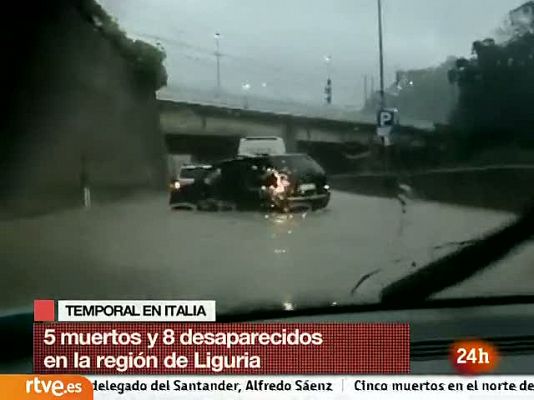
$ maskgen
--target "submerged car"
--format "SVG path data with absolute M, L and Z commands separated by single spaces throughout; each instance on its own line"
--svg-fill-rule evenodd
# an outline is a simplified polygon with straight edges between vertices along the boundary
M 171 204 L 177 207 L 182 207 L 190 208 L 195 206 L 198 196 L 191 197 L 186 194 L 193 193 L 196 187 L 195 185 L 202 181 L 207 174 L 209 174 L 212 169 L 212 165 L 206 165 L 186 164 L 181 167 L 177 178 L 171 180 L 169 187 L 171 195 Z M 194 188 L 185 190 L 189 186 L 195 186 Z
M 205 210 L 237 209 L 241 210 L 254 209 L 271 209 L 286 211 L 302 207 L 316 210 L 326 207 L 330 200 L 330 190 L 325 172 L 321 166 L 307 154 L 286 154 L 252 157 L 241 157 L 221 162 L 213 166 L 203 179 L 197 180 L 192 184 L 171 191 L 170 205 L 175 208 L 185 204 L 192 208 Z
M 179 173 L 177 178 L 172 180 L 170 184 L 171 188 L 178 189 L 183 186 L 185 186 L 194 183 L 196 180 L 201 179 L 211 170 L 212 166 L 203 164 L 184 164 L 180 169 Z

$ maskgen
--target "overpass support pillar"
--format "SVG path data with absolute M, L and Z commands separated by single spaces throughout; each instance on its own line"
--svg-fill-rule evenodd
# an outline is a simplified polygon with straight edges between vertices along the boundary
M 292 119 L 287 119 L 285 122 L 283 132 L 283 136 L 286 146 L 286 152 L 297 152 L 297 132 L 293 123 Z

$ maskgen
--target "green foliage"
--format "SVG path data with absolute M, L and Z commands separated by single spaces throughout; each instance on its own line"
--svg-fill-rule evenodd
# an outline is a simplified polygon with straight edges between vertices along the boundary
M 534 46 L 533 21 L 527 23 L 523 20 L 520 27 L 515 25 L 511 18 L 507 27 L 508 39 L 499 45 L 492 38 L 474 42 L 472 47 L 473 55 L 471 59 L 459 59 L 449 73 L 450 81 L 457 85 L 460 91 L 459 103 L 452 116 L 452 123 L 463 133 L 472 135 L 483 134 L 487 138 L 491 135 L 495 141 L 505 140 L 506 137 L 532 135 L 534 126 L 534 113 L 531 108 L 534 103 Z
M 163 63 L 166 57 L 165 52 L 161 49 L 153 46 L 141 40 L 133 40 L 127 37 L 114 19 L 110 17 L 102 7 L 94 0 L 77 0 L 78 8 L 83 17 L 95 27 L 116 49 L 132 67 L 138 78 L 141 82 L 148 85 L 156 91 L 167 84 L 167 73 Z

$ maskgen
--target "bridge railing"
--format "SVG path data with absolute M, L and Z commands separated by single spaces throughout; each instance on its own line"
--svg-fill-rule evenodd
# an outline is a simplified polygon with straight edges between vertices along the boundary
M 246 109 L 269 113 L 319 118 L 366 123 L 375 123 L 376 119 L 375 115 L 361 112 L 356 106 L 344 105 L 307 103 L 307 104 L 285 99 L 272 99 L 264 97 L 248 95 L 245 102 L 242 96 L 231 93 L 225 92 L 217 96 L 216 92 L 182 89 L 170 86 L 162 89 L 158 92 L 158 99 L 163 100 L 206 105 L 210 106 L 239 109 Z M 401 125 L 430 130 L 434 128 L 433 122 L 429 121 L 423 121 L 406 118 L 401 118 Z

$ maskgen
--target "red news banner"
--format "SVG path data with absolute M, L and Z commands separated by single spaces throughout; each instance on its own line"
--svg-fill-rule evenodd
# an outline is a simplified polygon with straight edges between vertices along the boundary
M 34 325 L 34 372 L 41 374 L 65 374 L 72 373 L 92 375 L 103 374 L 157 375 L 188 374 L 208 375 L 213 374 L 245 375 L 262 374 L 288 375 L 295 374 L 385 374 L 408 373 L 410 368 L 409 351 L 410 327 L 406 324 L 235 324 L 201 323 L 44 323 Z

